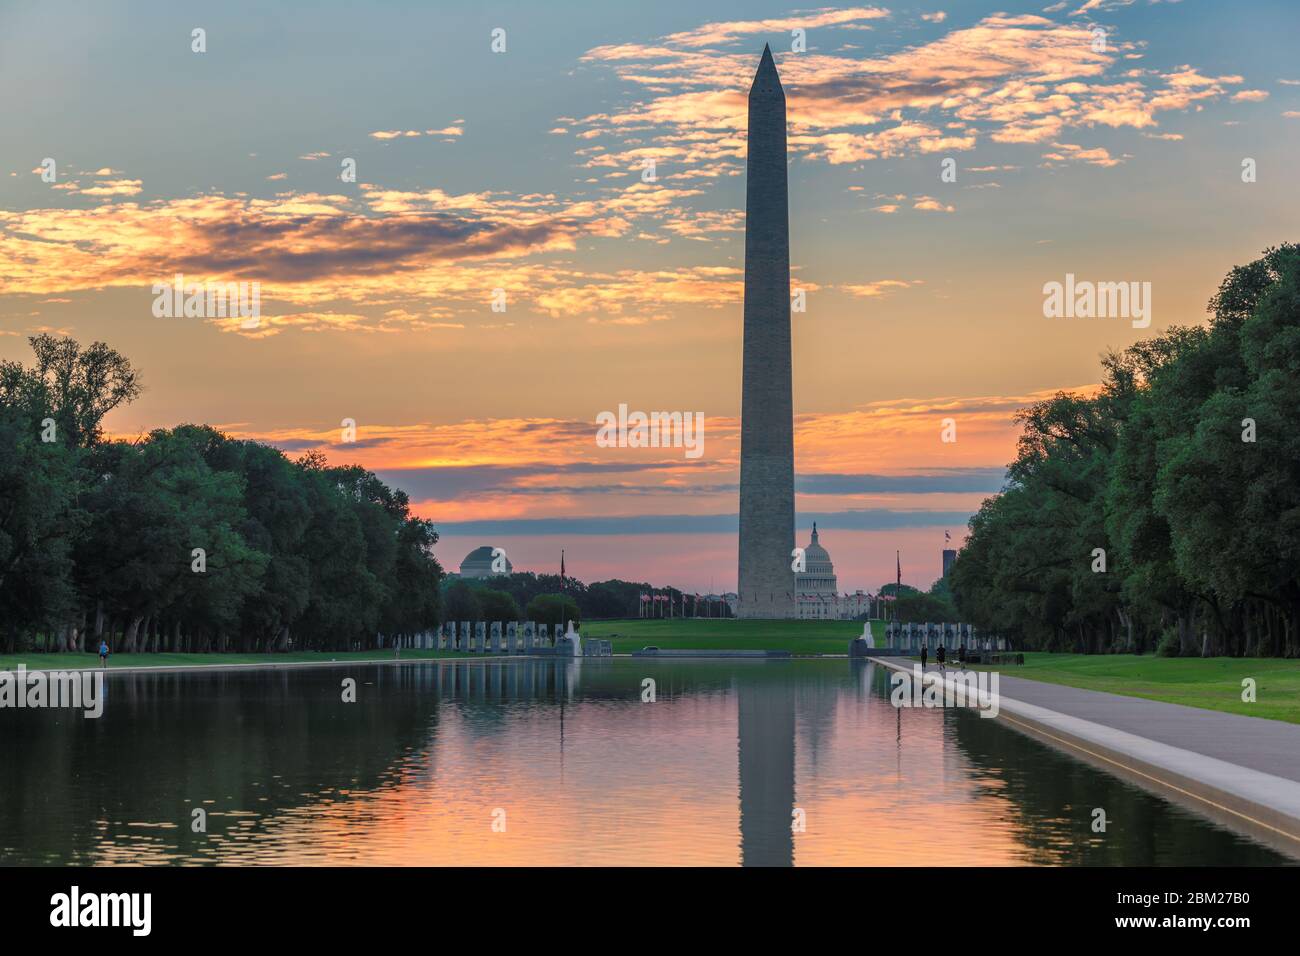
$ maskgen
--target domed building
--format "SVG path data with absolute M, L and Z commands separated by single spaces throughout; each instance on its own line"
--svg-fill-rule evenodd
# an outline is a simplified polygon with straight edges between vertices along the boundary
M 799 618 L 838 618 L 837 601 L 838 597 L 837 582 L 833 564 L 827 551 L 820 544 L 817 528 L 814 522 L 810 542 L 805 549 L 805 571 L 796 573 L 797 610 Z
M 513 571 L 513 567 L 503 550 L 500 555 L 500 562 L 505 570 L 493 570 L 493 553 L 496 549 L 492 546 L 480 546 L 469 553 L 460 564 L 460 574 L 461 578 L 474 579 L 510 575 Z
M 805 571 L 796 573 L 796 603 L 797 617 L 801 619 L 852 619 L 868 611 L 870 606 L 870 595 L 860 590 L 851 595 L 838 593 L 837 578 L 829 554 L 820 543 L 817 528 L 814 522 L 810 541 L 805 550 Z

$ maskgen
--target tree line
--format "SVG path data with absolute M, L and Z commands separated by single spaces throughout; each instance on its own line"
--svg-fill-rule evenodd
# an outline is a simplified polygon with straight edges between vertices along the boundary
M 431 523 L 411 515 L 407 496 L 359 466 L 332 467 L 316 452 L 291 461 L 279 450 L 257 442 L 232 439 L 205 425 L 155 430 L 135 441 L 106 440 L 101 427 L 105 415 L 140 395 L 140 376 L 125 357 L 98 341 L 85 349 L 72 339 L 40 335 L 30 338 L 33 362 L 0 361 L 0 639 L 6 652 L 31 649 L 59 651 L 93 650 L 103 638 L 116 651 L 270 651 L 292 649 L 342 650 L 375 647 L 381 634 L 404 635 L 430 629 L 439 619 L 442 570 L 429 549 L 439 539 Z
M 882 595 L 894 595 L 894 601 L 888 612 L 889 619 L 901 623 L 955 623 L 962 621 L 952 596 L 947 578 L 941 578 L 935 581 L 927 593 L 908 585 L 900 585 L 890 582 L 882 586 L 878 593 Z M 866 620 L 867 614 L 857 615 L 856 620 Z
M 1300 656 L 1300 383 L 1300 246 L 1282 243 L 1247 265 L 1233 268 L 1210 301 L 1208 327 L 1177 327 L 1102 359 L 1102 387 L 1091 397 L 1061 393 L 1018 412 L 1022 433 L 1002 492 L 986 500 L 969 522 L 969 536 L 950 573 L 951 591 L 964 620 L 1013 639 L 1026 649 L 1206 656 Z
M 444 582 L 443 601 L 446 619 L 453 621 L 487 622 L 532 621 L 554 625 L 570 621 L 638 618 L 643 594 L 657 593 L 671 598 L 674 605 L 687 616 L 696 613 L 696 597 L 673 588 L 656 588 L 648 583 L 612 579 L 586 584 L 574 577 L 530 572 L 516 572 L 473 581 L 453 577 Z M 702 607 L 698 613 L 730 617 L 731 613 L 725 602 L 718 600 L 710 607 Z

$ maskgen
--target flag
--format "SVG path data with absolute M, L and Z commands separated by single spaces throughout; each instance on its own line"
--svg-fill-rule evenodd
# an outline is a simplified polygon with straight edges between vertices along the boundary
M 945 539 L 945 543 L 949 543 L 951 539 L 950 534 L 946 529 L 944 535 Z

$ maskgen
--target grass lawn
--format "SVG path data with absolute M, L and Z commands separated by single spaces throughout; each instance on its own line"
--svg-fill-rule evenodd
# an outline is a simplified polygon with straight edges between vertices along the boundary
M 1264 718 L 1300 723 L 1300 661 L 1274 658 L 1167 658 L 1151 656 L 1054 654 L 1027 651 L 1024 666 L 997 668 L 1005 675 Z M 1256 681 L 1256 703 L 1242 702 L 1242 679 L 1249 677 Z
M 246 654 L 190 653 L 154 653 L 112 654 L 109 660 L 109 669 L 150 666 L 213 666 L 237 664 L 280 664 L 306 662 L 394 660 L 393 651 L 382 651 L 354 652 L 298 652 L 271 654 L 259 653 Z M 14 671 L 20 663 L 31 669 L 67 670 L 99 666 L 97 655 L 89 653 L 27 653 L 0 656 L 0 670 Z M 443 651 L 403 649 L 400 659 L 407 660 L 466 656 L 456 653 Z
M 679 618 L 675 619 L 637 619 L 587 622 L 580 628 L 584 638 L 610 639 L 615 653 L 629 653 L 650 645 L 666 649 L 699 649 L 788 650 L 797 654 L 847 654 L 850 640 L 861 634 L 863 625 L 859 622 L 810 620 L 774 621 Z M 874 626 L 874 634 L 884 634 L 878 621 Z

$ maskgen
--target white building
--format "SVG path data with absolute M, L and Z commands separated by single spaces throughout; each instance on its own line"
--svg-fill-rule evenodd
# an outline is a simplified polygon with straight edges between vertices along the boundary
M 810 543 L 805 549 L 805 570 L 796 574 L 796 599 L 797 617 L 801 619 L 851 619 L 870 610 L 871 595 L 859 590 L 851 595 L 841 595 L 838 591 L 837 580 L 832 562 L 827 551 L 821 546 L 817 529 L 814 522 Z

